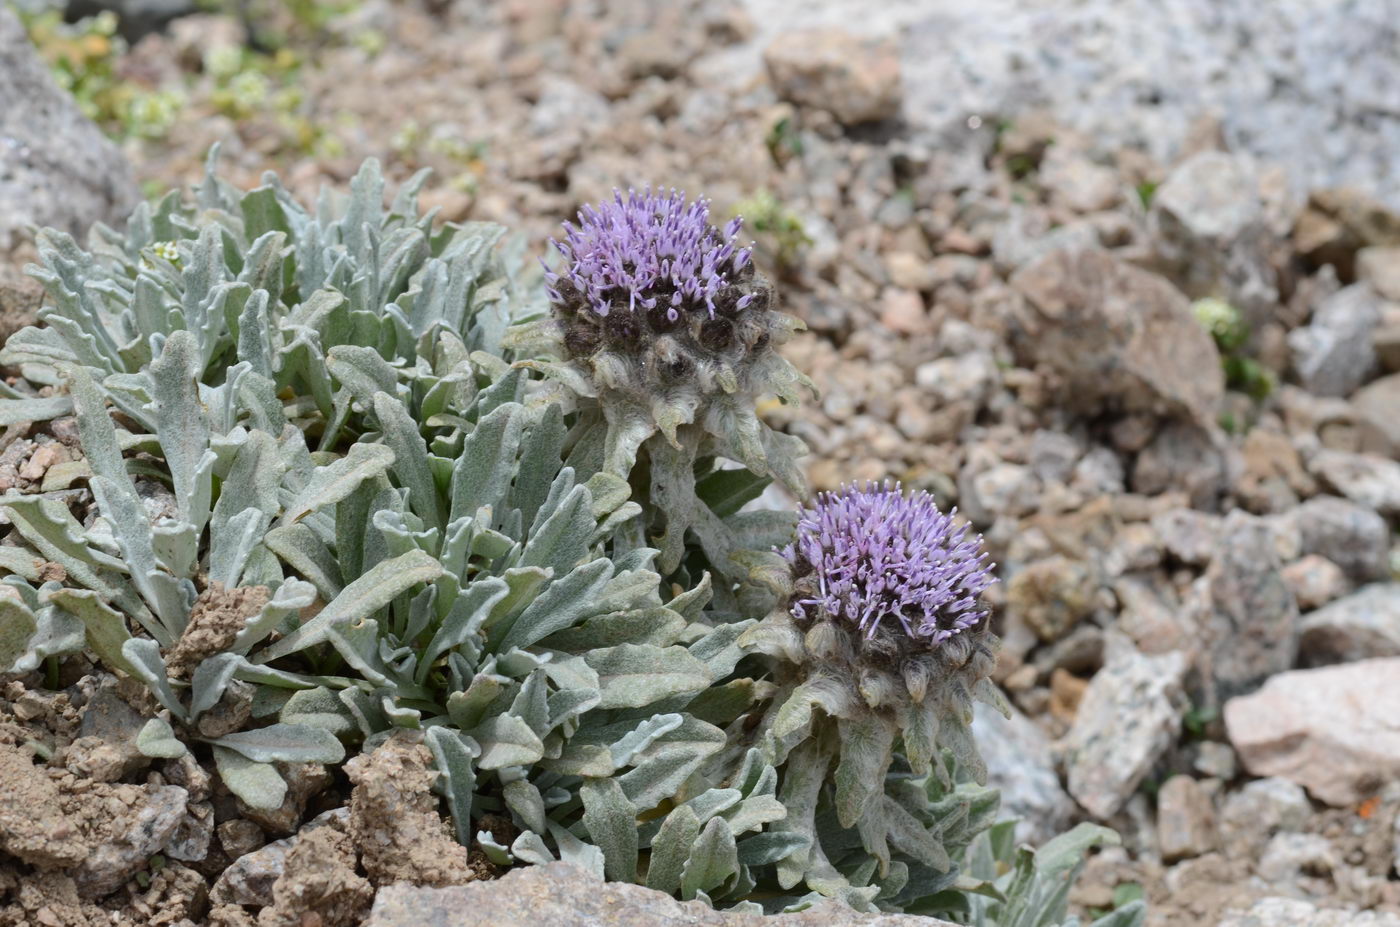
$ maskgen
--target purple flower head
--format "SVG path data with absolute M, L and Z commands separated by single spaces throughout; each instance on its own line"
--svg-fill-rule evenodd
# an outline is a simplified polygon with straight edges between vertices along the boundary
M 781 551 L 800 576 L 813 575 L 815 595 L 794 600 L 791 614 L 805 620 L 812 607 L 855 623 L 867 639 L 897 623 L 908 637 L 931 647 L 980 624 L 988 615 L 979 597 L 995 581 L 977 535 L 969 537 L 967 525 L 955 526 L 952 514 L 940 513 L 931 495 L 922 491 L 906 496 L 898 484 L 843 486 L 838 492 L 819 494 L 815 504 L 801 512 L 794 543 Z
M 598 316 L 607 316 L 613 307 L 664 309 L 671 322 L 679 318 L 681 311 L 704 308 L 713 318 L 716 298 L 750 260 L 752 249 L 736 244 L 742 221 L 738 216 L 719 230 L 709 223 L 709 201 L 703 198 L 687 203 L 683 192 L 653 193 L 649 188 L 642 194 L 630 189 L 625 199 L 620 191 L 614 191 L 614 200 L 583 208 L 578 215 L 578 225 L 564 222 L 565 241 L 551 240 L 568 263 L 562 274 L 545 270 L 551 299 L 561 303 L 564 290 L 576 291 Z

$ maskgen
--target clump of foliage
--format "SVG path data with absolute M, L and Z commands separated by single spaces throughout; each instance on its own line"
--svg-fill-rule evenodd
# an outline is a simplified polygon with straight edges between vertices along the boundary
M 783 272 L 789 272 L 797 267 L 803 250 L 813 242 L 799 217 L 769 190 L 762 190 L 735 205 L 733 210 L 760 239 L 765 250 L 771 254 L 771 258 Z
M 767 430 L 753 411 L 758 396 L 803 382 L 772 350 L 790 328 L 730 227 L 711 228 L 704 204 L 646 194 L 588 211 L 562 247 L 568 265 L 542 273 L 500 227 L 477 223 L 440 227 L 415 204 L 421 175 L 389 201 L 376 163 L 365 164 L 345 198 L 326 193 L 313 211 L 296 203 L 271 174 L 248 193 L 222 183 L 212 168 L 190 202 L 173 193 L 136 211 L 124 235 L 99 227 L 86 250 L 61 232 L 40 236 L 46 325 L 17 332 L 0 353 L 23 377 L 0 388 L 0 420 L 42 422 L 73 415 L 86 461 L 85 490 L 0 495 L 10 532 L 0 558 L 0 668 L 26 673 L 80 649 L 146 685 L 159 709 L 142 730 L 138 747 L 151 757 L 210 756 L 224 784 L 249 807 L 274 808 L 284 802 L 288 763 L 334 763 L 407 729 L 429 745 L 457 835 L 502 864 L 566 859 L 600 875 L 739 910 L 795 910 L 832 896 L 864 909 L 942 912 L 1011 925 L 1051 924 L 1055 898 L 1082 845 L 1007 871 L 978 848 L 997 812 L 966 727 L 969 697 L 996 698 L 986 679 L 991 643 L 979 597 L 990 579 L 979 545 L 927 500 L 888 487 L 819 500 L 798 526 L 792 513 L 742 511 L 775 474 L 799 490 L 791 440 Z M 482 824 L 486 815 L 507 815 L 519 835 L 505 846 Z
M 126 42 L 117 32 L 118 20 L 115 13 L 107 11 L 71 24 L 65 22 L 60 10 L 27 11 L 19 8 L 18 14 L 32 41 L 46 61 L 59 85 L 69 92 L 82 113 L 118 137 L 160 138 L 167 133 L 186 104 L 186 95 L 178 88 L 147 89 L 121 76 L 117 65 L 127 49 Z
M 1244 352 L 1251 333 L 1249 326 L 1238 309 L 1220 299 L 1206 298 L 1192 303 L 1192 310 L 1198 321 L 1212 337 L 1222 357 L 1222 364 L 1228 388 L 1245 394 L 1260 402 L 1271 394 L 1276 384 L 1273 375 L 1254 358 Z

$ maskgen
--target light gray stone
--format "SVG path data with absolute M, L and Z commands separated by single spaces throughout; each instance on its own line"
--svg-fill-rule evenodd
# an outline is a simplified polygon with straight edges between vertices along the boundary
M 1328 297 L 1315 309 L 1309 324 L 1293 330 L 1287 337 L 1293 366 L 1305 388 L 1314 395 L 1341 397 L 1348 396 L 1365 382 L 1376 368 L 1377 362 L 1372 336 L 1381 319 L 1377 294 L 1366 284 L 1353 284 Z
M 1394 722 L 1400 715 L 1400 658 L 1388 658 L 1278 674 L 1256 693 L 1231 699 L 1225 706 L 1224 717 L 1229 737 L 1245 768 L 1256 776 L 1281 776 L 1305 787 L 1317 799 L 1338 807 L 1354 805 L 1374 793 L 1381 785 L 1400 776 L 1400 730 Z
M 1358 390 L 1350 399 L 1362 431 L 1363 448 L 1389 457 L 1400 457 L 1400 373 L 1378 378 Z M 1392 249 L 1400 255 L 1400 248 Z
M 1167 412 L 1186 418 L 1204 427 L 1212 427 L 1225 389 L 1216 346 L 1191 313 L 1187 299 L 1162 277 L 1133 266 L 1102 250 L 1056 250 L 1017 271 L 1010 283 L 1025 298 L 1024 338 L 1018 348 L 1030 363 L 1042 363 L 1065 377 L 1068 400 L 1087 411 Z
M 188 803 L 188 794 L 185 789 L 175 786 L 153 786 L 146 789 L 145 798 L 122 823 L 122 830 L 107 841 L 92 847 L 86 859 L 72 874 L 81 896 L 88 898 L 99 898 L 115 891 L 168 843 L 184 820 Z
M 1400 916 L 1371 912 L 1358 912 L 1341 909 L 1320 909 L 1307 901 L 1282 897 L 1270 897 L 1258 901 L 1247 911 L 1227 910 L 1218 927 L 1400 927 Z
M 1382 657 L 1400 657 L 1400 582 L 1370 584 L 1350 595 L 1337 600 L 1304 616 L 1299 650 L 1302 662 L 1311 666 L 1335 663 L 1343 663 Z
M 1286 779 L 1271 777 L 1251 781 L 1238 791 L 1231 793 L 1224 799 L 1220 813 L 1221 833 L 1225 840 L 1229 854 L 1234 856 L 1257 855 L 1275 833 L 1302 830 L 1313 812 L 1304 788 Z
M 866 39 L 845 29 L 828 28 L 824 29 L 797 29 L 779 36 L 766 49 L 763 57 L 778 96 L 797 104 L 830 111 L 842 124 L 851 125 L 892 118 L 898 114 L 901 100 L 900 64 L 897 47 L 892 43 Z
M 1278 243 L 1267 224 L 1257 173 L 1249 158 L 1218 151 L 1202 151 L 1178 165 L 1157 190 L 1151 204 L 1150 221 L 1155 249 L 1191 298 L 1222 297 L 1256 323 L 1268 321 L 1279 298 L 1275 272 L 1270 262 L 1270 252 Z
M 768 916 L 717 911 L 699 901 L 682 903 L 665 894 L 634 884 L 599 881 L 579 868 L 560 861 L 544 865 L 515 868 L 499 879 L 441 888 L 421 887 L 400 883 L 381 888 L 364 927 L 621 927 L 851 927 L 952 927 L 946 921 L 912 915 L 856 912 L 835 901 L 826 901 L 800 913 Z
M 974 733 L 981 753 L 988 767 L 988 784 L 1000 791 L 1002 814 L 1017 819 L 1017 839 L 1037 846 L 1060 833 L 1068 826 L 1075 812 L 1074 804 L 1062 787 L 1056 774 L 1049 740 L 1036 724 L 1013 707 L 1010 719 L 979 701 L 974 707 Z
M 1286 515 L 1299 530 L 1301 553 L 1319 555 L 1336 564 L 1352 579 L 1363 582 L 1384 578 L 1389 572 L 1387 559 L 1391 533 L 1384 519 L 1371 509 L 1345 499 L 1331 496 L 1318 496 L 1306 501 Z
M 1292 592 L 1282 574 L 1271 530 L 1266 520 L 1235 509 L 1224 521 L 1216 552 L 1207 571 L 1206 580 L 1211 602 L 1206 631 L 1208 643 L 1200 655 L 1218 694 L 1226 696 L 1246 691 L 1270 676 L 1292 668 L 1297 655 L 1300 614 Z
M 1400 463 L 1374 455 L 1331 449 L 1321 449 L 1308 461 L 1311 472 L 1336 491 L 1362 506 L 1387 515 L 1400 515 Z
M 273 886 L 284 871 L 288 854 L 301 835 L 323 826 L 345 827 L 349 819 L 349 807 L 341 807 L 323 813 L 305 824 L 297 834 L 264 845 L 240 856 L 220 874 L 211 890 L 211 900 L 216 904 L 233 904 L 255 906 L 267 906 L 273 903 Z
M 1098 819 L 1107 819 L 1120 810 L 1164 751 L 1177 739 L 1181 725 L 1180 695 L 1187 662 L 1181 652 L 1145 657 L 1124 641 L 1111 647 L 1107 665 L 1093 677 L 1081 701 L 1073 725 L 1064 742 L 1069 791 L 1078 803 Z
M 70 96 L 58 88 L 47 66 L 30 44 L 24 29 L 9 9 L 0 9 L 0 105 L 0 255 L 12 249 L 28 226 L 54 227 L 80 237 L 94 221 L 120 225 L 140 198 L 129 169 L 119 150 L 79 110 Z
M 1210 795 L 1200 783 L 1186 775 L 1176 775 L 1168 779 L 1158 792 L 1158 814 L 1157 821 L 1158 841 L 1163 860 L 1169 863 L 1202 855 L 1215 849 L 1218 837 L 1215 813 Z

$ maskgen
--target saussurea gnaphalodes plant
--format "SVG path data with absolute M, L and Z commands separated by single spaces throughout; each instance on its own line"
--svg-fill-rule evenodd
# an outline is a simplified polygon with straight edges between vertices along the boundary
M 985 612 L 977 599 L 989 580 L 979 546 L 927 500 L 876 487 L 823 498 L 798 521 L 794 513 L 743 510 L 775 476 L 801 495 L 797 441 L 763 426 L 754 404 L 770 391 L 791 400 L 805 381 L 775 351 L 794 328 L 737 238 L 740 226 L 711 227 L 706 204 L 677 195 L 633 194 L 585 211 L 559 244 L 566 266 L 532 280 L 517 240 L 484 223 L 438 228 L 415 207 L 416 180 L 384 209 L 382 179 L 372 161 L 356 177 L 350 197 L 306 210 L 273 177 L 245 194 L 209 175 L 192 205 L 173 194 L 137 212 L 125 234 L 99 228 L 89 252 L 57 232 L 42 238 L 47 326 L 17 333 L 0 356 L 23 376 L 1 388 L 0 417 L 38 423 L 75 414 L 83 459 L 37 490 L 0 496 L 9 525 L 0 553 L 0 668 L 25 672 L 85 649 L 106 669 L 142 680 L 159 706 L 137 744 L 153 758 L 198 752 L 247 805 L 276 807 L 292 763 L 335 763 L 399 730 L 423 731 L 457 835 L 504 863 L 567 859 L 600 875 L 735 909 L 781 911 L 836 896 L 858 907 L 964 915 L 973 923 L 1038 927 L 1061 919 L 1066 875 L 1095 831 L 1060 844 L 1052 859 L 1008 854 L 966 725 L 969 697 L 994 698 Z M 482 814 L 508 814 L 519 836 L 505 847 L 477 827 Z M 237 603 L 236 623 L 211 624 L 213 603 Z

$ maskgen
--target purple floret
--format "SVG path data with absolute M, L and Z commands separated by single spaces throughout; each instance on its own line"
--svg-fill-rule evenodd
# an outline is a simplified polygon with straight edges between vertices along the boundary
M 794 543 L 781 552 L 804 576 L 810 566 L 818 594 L 793 601 L 792 615 L 807 620 L 810 607 L 854 622 L 868 639 L 895 620 L 907 635 L 932 647 L 982 622 L 988 615 L 979 597 L 994 581 L 979 535 L 968 536 L 967 525 L 955 526 L 952 514 L 940 513 L 931 495 L 921 491 L 905 497 L 898 484 L 873 485 L 843 487 L 835 493 L 818 494 L 815 505 L 802 511 Z
M 614 200 L 581 209 L 577 224 L 563 223 L 565 241 L 551 240 L 567 261 L 563 274 L 545 270 L 551 300 L 561 301 L 559 280 L 567 280 L 599 316 L 606 316 L 614 305 L 625 304 L 630 310 L 664 308 L 673 322 L 683 310 L 705 309 L 713 318 L 716 297 L 751 258 L 751 249 L 736 245 L 742 221 L 738 216 L 718 230 L 709 223 L 709 201 L 702 198 L 688 204 L 683 193 L 655 194 L 648 190 L 641 193 L 631 189 L 626 196 L 615 190 Z M 738 308 L 744 308 L 751 296 L 741 297 Z

